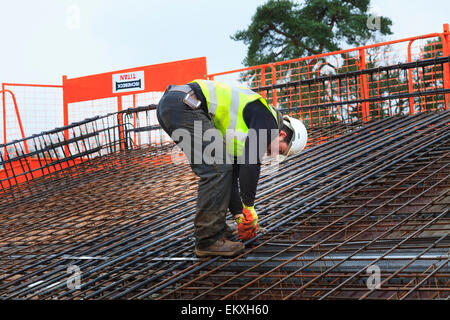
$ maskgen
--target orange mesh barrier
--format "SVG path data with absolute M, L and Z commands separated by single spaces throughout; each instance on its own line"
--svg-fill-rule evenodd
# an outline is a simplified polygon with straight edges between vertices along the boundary
M 39 85 L 11 83 L 2 83 L 2 111 L 0 115 L 2 130 L 0 132 L 0 142 L 3 143 L 24 138 L 63 125 L 62 94 L 62 86 L 54 85 Z
M 197 78 L 204 78 L 206 74 L 206 57 L 191 59 L 122 70 L 83 77 L 70 79 L 63 75 L 64 99 L 64 125 L 68 125 L 70 121 L 79 121 L 91 116 L 103 115 L 133 107 L 157 103 L 169 84 L 183 84 Z M 153 144 L 158 143 L 164 143 L 169 139 L 161 132 L 143 132 L 134 136 L 135 140 L 139 139 L 141 143 Z M 148 125 L 158 125 L 156 115 L 154 111 L 151 116 L 140 119 L 135 118 L 139 115 L 134 115 L 130 125 L 134 126 L 143 121 L 149 121 Z M 67 131 L 64 137 L 69 138 L 69 134 Z
M 96 150 L 96 146 L 115 146 L 94 151 L 97 157 L 127 147 L 145 144 L 164 144 L 171 140 L 157 126 L 156 111 L 151 108 L 143 112 L 119 113 L 123 110 L 149 104 L 156 104 L 169 84 L 183 84 L 194 79 L 214 79 L 246 86 L 261 93 L 267 100 L 283 112 L 301 118 L 308 127 L 327 127 L 341 124 L 380 119 L 387 116 L 449 109 L 450 103 L 450 27 L 445 23 L 443 32 L 430 34 L 279 62 L 207 75 L 205 57 L 121 70 L 71 79 L 63 76 L 62 85 L 39 85 L 2 83 L 2 111 L 0 115 L 0 156 L 12 169 L 21 165 L 22 178 L 27 178 L 26 172 L 33 171 L 33 156 L 25 161 L 27 168 L 20 162 L 15 163 L 7 159 L 20 157 L 26 160 L 26 155 L 35 152 L 35 144 L 29 145 L 34 134 L 44 131 L 40 145 L 51 145 L 65 140 L 63 154 L 56 155 L 70 160 L 73 154 L 79 155 L 73 163 L 85 160 L 87 150 Z M 45 132 L 88 118 L 92 121 L 60 131 L 56 134 Z M 100 116 L 106 115 L 117 118 L 113 128 L 103 120 L 95 120 Z M 42 157 L 54 158 L 55 154 L 42 153 Z M 81 138 L 81 143 L 71 143 Z M 15 140 L 21 140 L 16 143 L 7 144 Z M 9 177 L 18 175 L 10 172 Z M 85 147 L 86 140 L 89 146 Z
M 443 32 L 387 42 L 296 59 L 213 74 L 208 74 L 208 79 L 240 84 L 261 92 L 266 99 L 285 113 L 300 117 L 309 127 L 353 121 L 377 119 L 396 114 L 402 114 L 445 109 L 449 107 L 450 74 L 448 60 L 438 60 L 428 63 L 422 63 L 415 66 L 407 63 L 431 60 L 450 56 L 450 35 L 448 24 L 445 23 Z
M 168 137 L 159 129 L 154 108 L 149 108 L 141 112 L 120 112 L 129 108 L 157 103 L 168 85 L 185 83 L 197 78 L 204 78 L 206 74 L 206 57 L 134 68 L 70 79 L 63 75 L 63 85 L 41 85 L 4 83 L 0 92 L 2 96 L 0 155 L 0 182 L 2 188 L 8 187 L 65 168 L 94 157 L 106 155 L 128 147 L 143 144 L 163 144 L 169 141 Z

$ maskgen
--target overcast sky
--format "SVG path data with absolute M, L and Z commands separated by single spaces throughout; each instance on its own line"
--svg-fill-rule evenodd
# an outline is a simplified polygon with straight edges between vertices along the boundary
M 251 18 L 258 6 L 267 0 L 229 0 L 225 1 L 205 0 L 126 0 L 13 0 L 0 0 L 0 27 L 2 31 L 0 57 L 0 82 L 11 82 L 61 84 L 61 75 L 66 74 L 69 78 L 121 69 L 196 57 L 207 56 L 208 73 L 213 73 L 240 68 L 246 53 L 245 44 L 230 39 L 230 35 L 248 26 Z M 374 12 L 392 18 L 394 34 L 388 39 L 395 39 L 442 31 L 442 24 L 450 22 L 450 0 L 372 0 Z M 78 10 L 80 19 L 78 25 L 77 18 Z

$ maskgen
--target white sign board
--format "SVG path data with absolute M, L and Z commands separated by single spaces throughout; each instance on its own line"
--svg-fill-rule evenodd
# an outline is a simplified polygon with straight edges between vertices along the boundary
M 130 72 L 118 74 L 112 74 L 113 89 L 113 93 L 117 93 L 135 91 L 144 90 L 145 88 L 144 75 L 144 71 L 137 71 L 133 72 Z

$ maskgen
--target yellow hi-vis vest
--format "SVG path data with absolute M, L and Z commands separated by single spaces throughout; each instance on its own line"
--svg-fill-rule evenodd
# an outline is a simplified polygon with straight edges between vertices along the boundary
M 243 110 L 248 103 L 259 100 L 264 104 L 274 117 L 278 125 L 277 113 L 273 108 L 267 104 L 266 100 L 260 95 L 247 88 L 238 86 L 234 86 L 224 83 L 215 81 L 203 80 L 198 79 L 193 81 L 199 85 L 206 100 L 208 111 L 212 118 L 214 125 L 221 133 L 225 139 L 227 154 L 238 157 L 242 155 L 246 139 L 248 132 L 248 128 L 243 117 Z

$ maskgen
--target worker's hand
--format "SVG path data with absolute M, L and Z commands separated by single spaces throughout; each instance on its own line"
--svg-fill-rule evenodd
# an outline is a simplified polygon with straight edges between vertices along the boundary
M 248 207 L 250 206 L 243 205 L 243 210 L 242 214 L 235 216 L 235 220 L 237 224 L 238 228 L 238 238 L 242 240 L 249 240 L 255 237 L 256 235 L 258 224 L 257 225 L 258 218 L 254 206 Z

